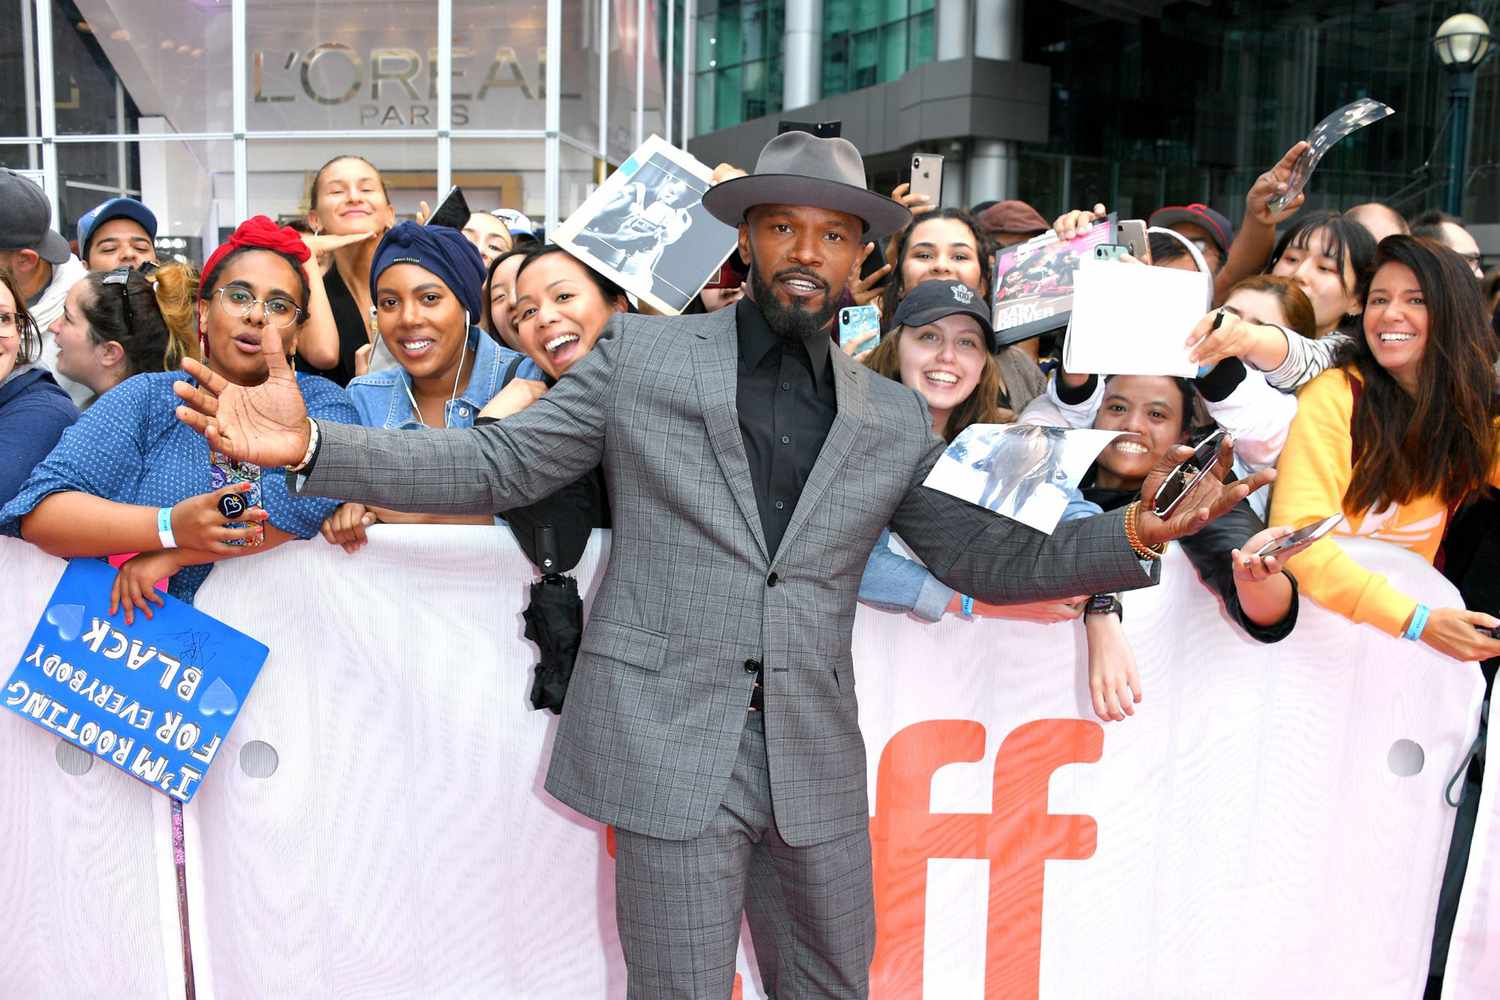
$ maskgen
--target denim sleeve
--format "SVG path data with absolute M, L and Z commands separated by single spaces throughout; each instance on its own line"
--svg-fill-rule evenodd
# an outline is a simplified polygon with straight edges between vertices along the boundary
M 954 591 L 939 581 L 921 564 L 895 552 L 889 548 L 890 531 L 886 528 L 881 534 L 867 562 L 861 582 L 858 597 L 861 602 L 881 610 L 912 614 L 931 623 L 940 619 L 954 596 Z

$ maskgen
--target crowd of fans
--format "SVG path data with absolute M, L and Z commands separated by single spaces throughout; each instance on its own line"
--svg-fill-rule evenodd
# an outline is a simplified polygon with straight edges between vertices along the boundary
M 975 423 L 1120 430 L 1073 493 L 1065 517 L 1086 517 L 1130 503 L 1168 449 L 1225 430 L 1241 470 L 1278 469 L 1276 482 L 1182 545 L 1198 576 L 1222 601 L 1230 625 L 1261 642 L 1285 641 L 1295 630 L 1299 593 L 1356 623 L 1422 642 L 1454 660 L 1482 660 L 1491 683 L 1500 651 L 1495 580 L 1500 553 L 1496 312 L 1500 273 L 1484 275 L 1478 246 L 1460 220 L 1433 211 L 1411 219 L 1377 202 L 1338 212 L 1301 212 L 1302 197 L 1275 211 L 1300 145 L 1252 185 L 1240 226 L 1203 204 L 1164 207 L 1151 215 L 1149 253 L 1118 264 L 1209 270 L 1215 305 L 1187 338 L 1197 378 L 1075 375 L 1061 367 L 1056 334 L 1001 347 L 988 314 L 996 251 L 1050 230 L 1072 237 L 1106 210 L 1068 211 L 1049 224 L 1032 206 L 1013 200 L 940 210 L 901 185 L 891 195 L 916 215 L 882 250 L 884 266 L 851 271 L 847 304 L 876 304 L 883 321 L 879 344 L 843 348 L 924 398 L 934 433 L 950 442 Z M 541 242 L 529 219 L 512 210 L 474 213 L 461 230 L 397 219 L 378 168 L 358 155 L 327 162 L 309 183 L 306 218 L 287 228 L 261 216 L 247 221 L 199 267 L 157 261 L 151 208 L 127 197 L 108 200 L 79 220 L 74 248 L 51 228 L 49 202 L 28 179 L 0 170 L 0 529 L 60 556 L 122 556 L 115 597 L 128 615 L 150 612 L 158 580 L 188 601 L 214 563 L 316 535 L 356 553 L 375 522 L 471 523 L 475 520 L 291 496 L 278 473 L 261 477 L 259 503 L 238 527 L 226 527 L 209 486 L 209 445 L 174 417 L 182 359 L 193 358 L 234 384 L 255 385 L 267 378 L 261 338 L 274 327 L 292 358 L 313 417 L 418 432 L 504 419 L 536 401 L 590 351 L 613 315 L 637 309 L 629 294 L 561 248 Z M 1101 719 L 1124 720 L 1144 695 L 1116 601 L 1102 594 L 1019 606 L 989 606 L 944 587 L 887 532 L 870 556 L 860 596 L 870 606 L 932 622 L 947 615 L 1013 618 L 1053 627 L 1084 618 L 1093 706 Z M 1300 526 L 1338 511 L 1348 519 L 1339 530 L 1407 548 L 1451 576 L 1468 605 L 1428 609 L 1324 539 L 1283 562 L 1255 553 Z M 562 562 L 572 566 L 590 529 L 610 526 L 604 478 L 599 469 L 530 509 L 494 512 L 535 559 L 536 527 L 565 524 Z M 739 308 L 757 279 L 734 257 L 689 311 Z M 158 544 L 161 529 L 175 535 L 175 549 Z

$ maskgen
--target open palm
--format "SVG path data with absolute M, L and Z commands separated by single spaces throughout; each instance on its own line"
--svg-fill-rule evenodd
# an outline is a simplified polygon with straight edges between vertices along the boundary
M 279 330 L 269 325 L 262 332 L 262 351 L 268 366 L 268 378 L 258 386 L 238 386 L 193 359 L 184 359 L 184 369 L 198 381 L 196 388 L 187 382 L 176 382 L 173 389 L 184 404 L 176 409 L 179 419 L 206 437 L 211 447 L 237 460 L 250 462 L 263 467 L 279 467 L 298 464 L 307 450 L 310 432 L 304 400 L 283 351 Z

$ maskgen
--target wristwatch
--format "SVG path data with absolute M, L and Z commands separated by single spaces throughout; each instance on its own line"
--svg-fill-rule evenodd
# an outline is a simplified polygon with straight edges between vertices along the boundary
M 1094 615 L 1113 614 L 1123 621 L 1123 605 L 1116 594 L 1097 594 L 1090 597 L 1085 609 L 1085 617 Z

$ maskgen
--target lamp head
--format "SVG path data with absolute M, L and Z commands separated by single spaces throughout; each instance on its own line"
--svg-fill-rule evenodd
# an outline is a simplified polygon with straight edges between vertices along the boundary
M 1473 13 L 1461 13 L 1452 16 L 1443 22 L 1434 36 L 1433 44 L 1439 59 L 1447 69 L 1455 71 L 1473 70 L 1485 59 L 1491 47 L 1490 29 L 1483 19 Z

